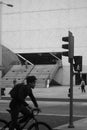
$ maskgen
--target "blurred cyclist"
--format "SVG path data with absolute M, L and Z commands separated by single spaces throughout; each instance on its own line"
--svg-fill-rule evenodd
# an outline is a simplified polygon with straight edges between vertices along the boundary
M 30 111 L 27 107 L 28 105 L 25 100 L 28 95 L 36 108 L 37 107 L 39 110 L 37 102 L 32 92 L 32 88 L 33 89 L 35 88 L 36 78 L 35 76 L 28 76 L 26 79 L 26 85 L 22 83 L 22 85 L 21 83 L 18 91 L 18 96 L 15 97 L 17 98 L 12 98 L 12 99 L 9 106 L 11 110 L 11 118 L 12 122 L 10 126 L 9 130 L 14 130 L 15 127 L 17 130 L 20 130 L 20 128 L 17 122 L 17 119 L 20 111 L 24 116 L 24 117 L 21 121 L 21 122 L 25 120 L 30 117 L 31 118 L 32 116 Z

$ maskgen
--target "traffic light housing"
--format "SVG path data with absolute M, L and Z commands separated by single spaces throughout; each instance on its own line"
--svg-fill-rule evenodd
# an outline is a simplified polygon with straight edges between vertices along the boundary
M 73 34 L 69 31 L 68 33 L 68 37 L 62 37 L 62 41 L 67 42 L 69 42 L 67 44 L 63 44 L 62 47 L 64 49 L 68 49 L 68 51 L 65 51 L 61 53 L 63 54 L 61 55 L 66 56 L 70 58 L 73 58 L 74 54 L 74 38 Z
M 79 72 L 82 71 L 82 56 L 74 56 L 74 60 L 75 64 L 73 64 L 74 68 L 74 70 Z

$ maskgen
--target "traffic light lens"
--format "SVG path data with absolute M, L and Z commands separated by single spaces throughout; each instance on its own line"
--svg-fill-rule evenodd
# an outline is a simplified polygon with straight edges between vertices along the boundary
M 67 49 L 69 49 L 69 45 L 68 44 L 64 44 L 63 43 L 62 48 Z
M 69 42 L 69 37 L 64 37 L 63 36 L 62 41 L 67 42 Z

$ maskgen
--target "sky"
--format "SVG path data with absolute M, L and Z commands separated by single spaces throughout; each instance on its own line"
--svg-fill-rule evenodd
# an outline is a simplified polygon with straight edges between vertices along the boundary
M 68 36 L 68 31 L 72 31 L 74 38 L 74 55 L 82 55 L 83 57 L 83 63 L 87 65 L 87 60 L 86 62 L 87 56 L 87 7 L 87 0 L 2 0 L 3 2 L 14 5 L 13 6 L 13 8 L 7 7 L 7 6 L 3 4 L 2 9 L 1 29 L 2 31 L 1 35 L 2 39 L 2 44 L 4 45 L 16 53 L 20 53 L 49 52 L 59 52 L 63 51 L 62 46 L 63 42 L 61 37 Z

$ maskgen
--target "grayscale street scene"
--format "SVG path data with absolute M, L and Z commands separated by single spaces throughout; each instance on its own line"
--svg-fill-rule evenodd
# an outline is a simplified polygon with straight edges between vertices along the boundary
M 87 42 L 87 0 L 24 0 L 0 0 L 0 129 L 7 130 L 72 130 L 87 130 Z

